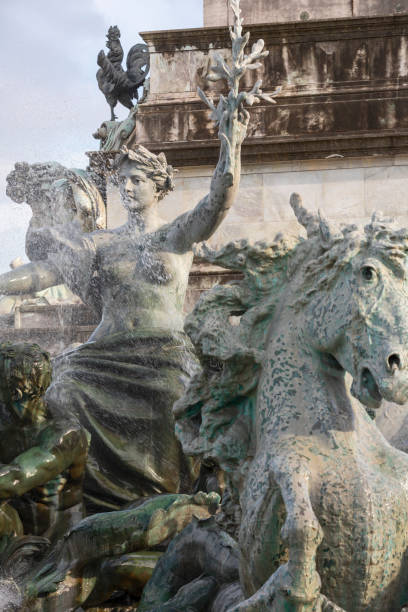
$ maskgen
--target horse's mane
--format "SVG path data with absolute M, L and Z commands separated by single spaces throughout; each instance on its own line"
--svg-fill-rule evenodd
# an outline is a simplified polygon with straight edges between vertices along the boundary
M 327 221 L 321 217 L 319 212 L 318 218 L 308 214 L 308 220 L 305 226 L 309 239 L 304 246 L 309 251 L 303 271 L 303 281 L 300 294 L 294 304 L 298 307 L 305 305 L 314 294 L 331 289 L 339 274 L 359 251 L 365 247 L 374 254 L 400 268 L 405 274 L 405 262 L 408 252 L 408 228 L 397 228 L 393 219 L 383 217 L 381 213 L 374 213 L 369 224 L 362 229 L 353 224 L 344 224 L 340 227 L 329 225 Z M 297 270 L 301 260 L 305 261 L 306 252 L 302 249 L 301 257 L 294 261 L 294 266 Z M 299 203 L 299 197 L 293 194 L 291 202 L 299 221 L 294 197 Z
M 299 196 L 292 194 L 291 204 L 298 220 L 306 229 L 307 239 L 277 236 L 271 243 L 259 242 L 252 244 L 245 240 L 230 243 L 218 251 L 212 251 L 204 246 L 199 253 L 200 260 L 232 270 L 242 271 L 243 279 L 230 284 L 217 286 L 202 295 L 191 314 L 187 317 L 185 327 L 194 345 L 203 368 L 193 377 L 185 394 L 175 405 L 176 430 L 186 453 L 216 458 L 222 468 L 239 477 L 253 454 L 253 427 L 256 393 L 268 334 L 275 309 L 290 278 L 297 273 L 303 281 L 292 305 L 299 310 L 317 292 L 330 290 L 338 275 L 350 261 L 353 256 L 365 246 L 382 258 L 389 260 L 402 268 L 408 251 L 408 229 L 395 229 L 392 221 L 374 214 L 370 223 L 362 230 L 353 225 L 347 225 L 337 228 L 331 226 L 322 218 L 308 213 L 301 204 Z

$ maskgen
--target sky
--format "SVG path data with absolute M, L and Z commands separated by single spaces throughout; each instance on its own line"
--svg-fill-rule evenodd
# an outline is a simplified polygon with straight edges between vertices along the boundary
M 3 28 L 0 43 L 0 272 L 8 271 L 10 261 L 15 257 L 24 255 L 24 237 L 31 214 L 28 205 L 13 203 L 5 194 L 7 173 L 12 170 L 16 161 L 38 162 L 56 161 L 68 167 L 86 167 L 87 159 L 83 152 L 98 149 L 100 144 L 91 135 L 103 121 L 110 118 L 110 111 L 103 95 L 98 88 L 95 76 L 97 68 L 96 57 L 99 50 L 105 48 L 105 36 L 109 25 L 117 25 L 121 31 L 121 41 L 126 55 L 131 46 L 141 41 L 138 33 L 143 31 L 198 27 L 203 25 L 202 0 L 0 0 L 0 22 Z M 123 120 L 129 112 L 118 104 L 115 113 Z

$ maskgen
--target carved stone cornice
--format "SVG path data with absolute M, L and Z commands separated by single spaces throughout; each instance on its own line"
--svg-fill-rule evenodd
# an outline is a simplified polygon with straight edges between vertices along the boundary
M 358 157 L 388 155 L 399 155 L 408 153 L 408 129 L 398 133 L 391 131 L 374 134 L 368 131 L 363 133 L 332 136 L 312 136 L 256 139 L 247 138 L 242 149 L 242 161 L 247 164 L 310 159 L 324 159 L 332 155 L 343 157 Z M 175 143 L 146 143 L 150 150 L 157 153 L 163 151 L 166 155 L 168 162 L 177 167 L 214 165 L 218 159 L 219 147 L 219 141 L 215 139 L 209 141 L 202 141 Z
M 272 44 L 280 44 L 284 38 L 288 42 L 294 42 L 366 38 L 370 37 L 403 35 L 408 33 L 408 14 L 390 16 L 356 17 L 291 22 L 271 24 L 252 24 L 246 28 L 251 31 L 251 39 L 264 38 L 267 47 Z M 228 27 L 214 27 L 140 32 L 151 52 L 162 53 L 195 49 L 222 48 L 229 47 L 230 42 Z

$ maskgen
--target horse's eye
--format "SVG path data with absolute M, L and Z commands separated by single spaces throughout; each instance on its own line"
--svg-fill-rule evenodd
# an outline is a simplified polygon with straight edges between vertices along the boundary
M 377 273 L 374 267 L 368 265 L 361 267 L 361 275 L 364 281 L 369 282 L 374 282 L 377 276 Z

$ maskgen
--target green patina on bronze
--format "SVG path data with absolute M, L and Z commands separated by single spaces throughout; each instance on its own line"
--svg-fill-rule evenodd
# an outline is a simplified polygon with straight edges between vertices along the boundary
M 51 381 L 51 365 L 49 355 L 38 346 L 26 343 L 18 344 L 0 344 L 0 434 L 3 441 L 0 448 L 0 499 L 4 501 L 1 507 L 1 534 L 16 535 L 29 534 L 45 536 L 54 540 L 84 516 L 82 502 L 82 485 L 88 446 L 87 434 L 81 427 L 74 427 L 65 419 L 55 422 L 49 415 L 43 397 Z
M 337 228 L 305 210 L 296 194 L 290 199 L 297 218 L 307 231 L 307 240 L 278 238 L 272 244 L 233 243 L 217 253 L 201 252 L 208 261 L 243 271 L 244 279 L 233 285 L 217 287 L 202 297 L 185 324 L 204 368 L 192 381 L 186 394 L 175 406 L 176 427 L 185 452 L 216 458 L 225 470 L 242 509 L 240 537 L 242 583 L 247 599 L 229 611 L 295 611 L 399 612 L 408 599 L 408 455 L 390 446 L 367 413 L 380 407 L 382 399 L 402 404 L 408 400 L 408 366 L 406 349 L 408 338 L 408 231 L 377 215 L 362 230 L 351 224 Z M 347 371 L 354 379 L 350 390 L 344 376 Z
M 52 548 L 41 564 L 20 586 L 25 598 L 26 609 L 41 612 L 56 612 L 62 609 L 66 612 L 77 609 L 80 605 L 89 606 L 104 602 L 115 590 L 124 590 L 139 598 L 144 586 L 151 576 L 157 561 L 161 555 L 158 549 L 184 529 L 193 518 L 206 519 L 218 509 L 219 497 L 216 493 L 207 494 L 198 493 L 194 495 L 161 495 L 145 502 L 136 508 L 113 512 L 100 513 L 86 518 L 70 530 L 56 547 Z
M 199 521 L 194 519 L 180 534 L 173 539 L 164 555 L 159 560 L 151 579 L 145 588 L 138 608 L 139 612 L 158 612 L 168 610 L 212 610 L 219 612 L 220 599 L 234 596 L 236 601 L 240 601 L 242 594 L 239 584 L 239 549 L 237 543 L 226 533 L 219 528 L 213 516 L 209 519 Z M 216 597 L 218 602 L 213 602 Z

